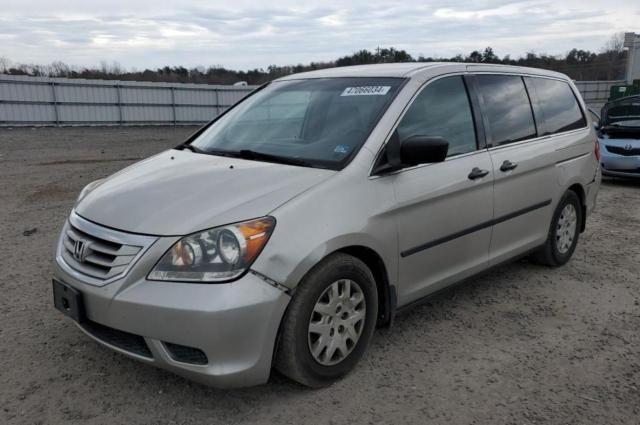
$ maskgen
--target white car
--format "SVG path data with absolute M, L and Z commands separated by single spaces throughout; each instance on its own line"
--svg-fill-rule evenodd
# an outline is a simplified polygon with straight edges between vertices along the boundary
M 633 95 L 606 103 L 602 110 L 597 128 L 601 157 L 600 161 L 603 176 L 640 178 L 640 95 Z

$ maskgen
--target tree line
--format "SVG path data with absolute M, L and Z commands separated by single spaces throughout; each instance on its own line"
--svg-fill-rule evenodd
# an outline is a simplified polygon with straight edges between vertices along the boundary
M 372 51 L 364 49 L 332 61 L 283 66 L 271 65 L 265 69 L 241 70 L 232 70 L 219 66 L 185 68 L 181 66 L 167 66 L 155 69 L 135 70 L 127 70 L 118 64 L 103 62 L 97 67 L 81 67 L 71 66 L 60 61 L 54 62 L 48 65 L 16 64 L 5 58 L 0 57 L 0 70 L 1 74 L 113 80 L 213 84 L 232 84 L 243 80 L 251 85 L 257 85 L 289 74 L 326 68 L 354 65 L 399 62 L 430 62 L 439 61 L 501 64 L 534 67 L 562 72 L 577 80 L 615 80 L 624 78 L 627 51 L 623 49 L 623 34 L 615 34 L 598 53 L 574 48 L 564 55 L 552 55 L 529 52 L 525 56 L 514 59 L 507 55 L 500 58 L 490 46 L 482 50 L 475 50 L 466 55 L 461 54 L 451 57 L 435 57 L 413 56 L 405 50 L 391 48 L 379 48 Z

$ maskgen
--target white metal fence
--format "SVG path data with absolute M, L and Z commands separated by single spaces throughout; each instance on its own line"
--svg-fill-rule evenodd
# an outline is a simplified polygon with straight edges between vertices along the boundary
M 159 83 L 52 78 L 0 75 L 0 126 L 39 125 L 177 125 L 198 124 L 209 121 L 252 91 L 254 87 L 248 86 L 226 86 L 216 85 Z
M 613 81 L 576 81 L 574 82 L 581 94 L 586 104 L 590 107 L 599 112 L 602 107 L 608 100 L 610 93 L 610 88 L 614 85 L 619 85 L 626 84 L 625 81 L 620 81 L 617 80 Z
M 0 75 L 0 126 L 69 125 L 173 125 L 199 124 L 209 121 L 252 91 L 254 86 L 233 86 L 136 82 L 35 77 Z M 624 84 L 624 81 L 579 81 L 575 83 L 589 107 L 599 110 L 608 98 L 611 85 Z

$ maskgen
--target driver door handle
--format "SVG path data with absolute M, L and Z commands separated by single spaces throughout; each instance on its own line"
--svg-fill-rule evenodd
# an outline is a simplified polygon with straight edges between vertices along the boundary
M 500 171 L 505 172 L 510 171 L 516 168 L 519 165 L 516 163 L 514 163 L 508 160 L 505 160 L 500 167 Z
M 482 178 L 488 175 L 489 174 L 489 170 L 484 170 L 477 167 L 474 167 L 468 176 L 469 180 L 474 180 Z

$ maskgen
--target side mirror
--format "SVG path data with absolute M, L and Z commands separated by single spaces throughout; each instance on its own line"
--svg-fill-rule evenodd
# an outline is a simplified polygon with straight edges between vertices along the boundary
M 442 162 L 446 159 L 448 150 L 449 143 L 442 137 L 423 136 L 418 135 L 407 138 L 400 143 L 400 157 L 401 161 L 404 166 L 414 166 L 422 164 Z

